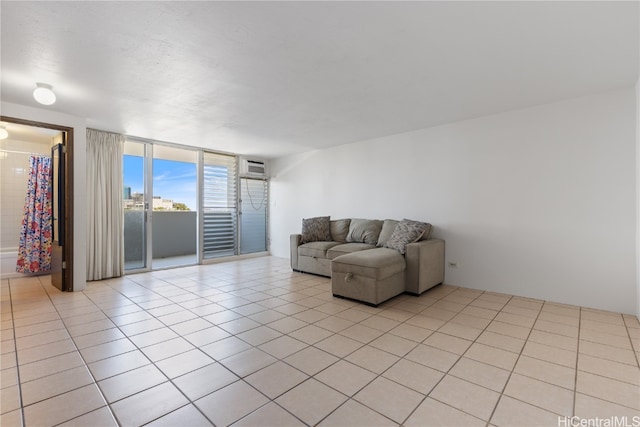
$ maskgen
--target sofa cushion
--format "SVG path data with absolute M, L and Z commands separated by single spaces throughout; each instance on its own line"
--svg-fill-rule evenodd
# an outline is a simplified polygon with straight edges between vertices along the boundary
M 331 241 L 330 224 L 330 216 L 324 216 L 322 217 L 317 217 L 305 219 L 302 220 L 302 243 L 305 243 L 319 241 Z
M 384 220 L 377 244 L 378 247 L 383 247 L 386 242 L 388 241 L 395 229 L 399 221 L 395 220 L 387 219 Z
M 384 245 L 385 248 L 395 249 L 402 254 L 404 254 L 406 249 L 406 245 L 417 241 L 420 239 L 430 225 L 426 223 L 422 222 L 404 219 L 398 223 L 394 231 L 388 241 Z
M 379 220 L 359 219 L 352 219 L 350 223 L 349 232 L 346 240 L 347 242 L 362 243 L 376 245 L 382 227 L 383 221 Z
M 331 240 L 333 241 L 345 243 L 349 230 L 351 219 L 341 219 L 339 220 L 334 220 L 330 221 L 330 226 Z
M 308 256 L 316 258 L 327 258 L 327 251 L 335 246 L 340 245 L 340 242 L 324 241 L 320 241 L 316 242 L 311 242 L 303 244 L 298 247 L 298 255 L 304 256 Z
M 371 249 L 376 247 L 373 245 L 362 243 L 346 243 L 344 244 L 338 244 L 332 247 L 327 250 L 327 258 L 332 259 L 342 255 L 354 252 L 366 250 Z
M 332 260 L 332 273 L 350 273 L 380 280 L 401 272 L 405 270 L 406 266 L 405 258 L 401 255 L 396 250 L 384 248 L 375 248 L 373 249 L 355 252 L 343 255 Z

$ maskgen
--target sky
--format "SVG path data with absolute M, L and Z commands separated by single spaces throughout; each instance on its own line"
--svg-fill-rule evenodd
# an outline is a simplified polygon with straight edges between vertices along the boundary
M 197 187 L 196 164 L 159 159 L 153 159 L 153 192 L 154 196 L 159 196 L 165 199 L 171 199 L 175 202 L 184 203 L 193 211 L 197 210 L 196 196 L 197 194 Z M 132 193 L 137 192 L 142 193 L 144 189 L 143 182 L 143 158 L 138 156 L 124 155 L 124 186 L 130 186 Z

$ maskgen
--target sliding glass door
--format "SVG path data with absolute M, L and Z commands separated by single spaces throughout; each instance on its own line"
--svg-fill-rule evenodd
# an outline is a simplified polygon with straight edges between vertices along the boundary
M 197 208 L 198 204 L 197 175 L 198 151 L 178 148 L 144 142 L 126 141 L 123 165 L 124 183 L 123 193 L 124 201 L 124 214 L 125 270 L 144 270 L 198 264 L 198 240 L 197 236 L 198 224 Z
M 198 151 L 153 144 L 152 178 L 152 210 L 152 261 L 154 269 L 197 264 L 198 260 L 197 253 L 198 244 L 197 235 L 197 187 L 197 173 Z
M 147 189 L 148 184 L 146 177 L 148 168 L 145 153 L 147 148 L 145 144 L 126 141 L 124 147 L 123 168 L 124 230 L 124 244 L 125 270 L 133 270 L 146 269 L 148 265 L 147 256 Z

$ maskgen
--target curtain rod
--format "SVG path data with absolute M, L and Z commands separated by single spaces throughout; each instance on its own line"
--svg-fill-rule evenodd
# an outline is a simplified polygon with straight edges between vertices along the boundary
M 50 155 L 41 153 L 28 152 L 24 151 L 20 151 L 4 149 L 0 149 L 0 152 L 14 153 L 19 154 L 36 155 L 41 156 L 45 156 L 50 157 Z

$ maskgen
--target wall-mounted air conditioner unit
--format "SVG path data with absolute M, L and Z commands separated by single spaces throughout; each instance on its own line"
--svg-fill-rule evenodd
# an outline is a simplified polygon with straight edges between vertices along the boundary
M 253 160 L 247 159 L 241 159 L 241 167 L 240 171 L 242 176 L 253 177 L 266 177 L 266 166 L 264 161 Z

